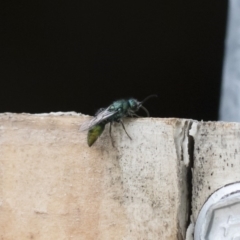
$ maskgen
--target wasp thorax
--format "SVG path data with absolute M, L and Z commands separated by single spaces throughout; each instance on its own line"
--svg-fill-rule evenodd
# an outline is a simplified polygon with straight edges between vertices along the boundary
M 139 102 L 135 99 L 130 99 L 128 100 L 131 110 L 135 111 L 138 110 L 139 106 Z
M 111 111 L 115 110 L 115 106 L 113 105 L 112 104 L 109 108 L 110 112 Z

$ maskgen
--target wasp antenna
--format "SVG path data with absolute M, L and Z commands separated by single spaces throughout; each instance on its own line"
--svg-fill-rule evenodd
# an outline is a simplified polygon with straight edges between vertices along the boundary
M 146 113 L 148 118 L 150 116 L 148 110 L 144 107 L 141 105 L 140 108 L 142 108 Z
M 141 104 L 142 104 L 150 98 L 154 97 L 158 97 L 158 95 L 154 94 L 152 95 L 151 95 L 147 97 L 142 101 L 141 100 Z

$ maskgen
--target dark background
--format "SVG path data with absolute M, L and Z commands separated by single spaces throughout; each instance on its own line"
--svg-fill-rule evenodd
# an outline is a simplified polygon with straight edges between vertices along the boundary
M 37 113 L 55 111 L 75 111 L 93 115 L 98 108 L 107 106 L 113 101 L 120 98 L 134 97 L 140 100 L 153 93 L 158 94 L 159 98 L 150 100 L 145 105 L 153 117 L 177 117 L 210 120 L 217 120 L 218 114 L 227 12 L 227 1 L 186 1 L 112 1 L 82 0 L 37 2 L 39 1 L 13 1 L 9 0 L 2 3 L 3 18 L 1 34 L 3 45 L 1 52 L 1 65 L 0 112 L 22 112 Z

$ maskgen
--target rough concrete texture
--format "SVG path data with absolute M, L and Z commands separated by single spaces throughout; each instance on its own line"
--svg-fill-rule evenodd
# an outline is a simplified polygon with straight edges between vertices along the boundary
M 210 195 L 220 188 L 228 184 L 240 181 L 240 123 L 207 122 L 195 123 L 196 128 L 193 134 L 194 138 L 193 181 L 192 207 L 193 221 L 196 222 L 197 217 L 203 205 Z
M 78 115 L 59 115 L 0 114 L 0 239 L 8 240 L 13 239 L 44 239 L 112 240 L 126 239 L 153 240 L 158 239 L 165 240 L 181 240 L 185 238 L 186 222 L 188 218 L 186 172 L 183 159 L 177 158 L 177 148 L 181 153 L 181 147 L 176 148 L 176 144 L 180 144 L 175 138 L 183 134 L 178 128 L 185 124 L 185 120 L 167 119 L 152 119 L 154 118 L 124 120 L 126 128 L 133 140 L 128 138 L 119 124 L 114 124 L 112 133 L 115 144 L 115 149 L 111 144 L 108 132 L 108 126 L 100 138 L 90 149 L 87 145 L 86 132 L 79 132 L 79 126 L 90 117 Z

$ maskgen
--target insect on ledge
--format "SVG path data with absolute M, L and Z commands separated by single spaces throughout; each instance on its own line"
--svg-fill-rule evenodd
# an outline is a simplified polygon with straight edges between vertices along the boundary
M 103 132 L 105 128 L 106 124 L 110 123 L 109 132 L 110 137 L 112 144 L 114 148 L 114 144 L 111 133 L 112 129 L 112 123 L 115 122 L 120 123 L 128 137 L 132 140 L 130 136 L 127 132 L 122 120 L 125 117 L 140 117 L 135 113 L 140 110 L 138 109 L 143 109 L 146 113 L 149 118 L 149 114 L 148 110 L 142 104 L 152 97 L 157 97 L 157 95 L 151 95 L 147 97 L 142 101 L 141 102 L 133 98 L 125 99 L 123 99 L 115 101 L 110 105 L 106 108 L 101 108 L 99 109 L 91 120 L 83 123 L 80 128 L 80 131 L 88 131 L 88 136 L 87 138 L 88 146 L 91 147 L 101 135 Z

